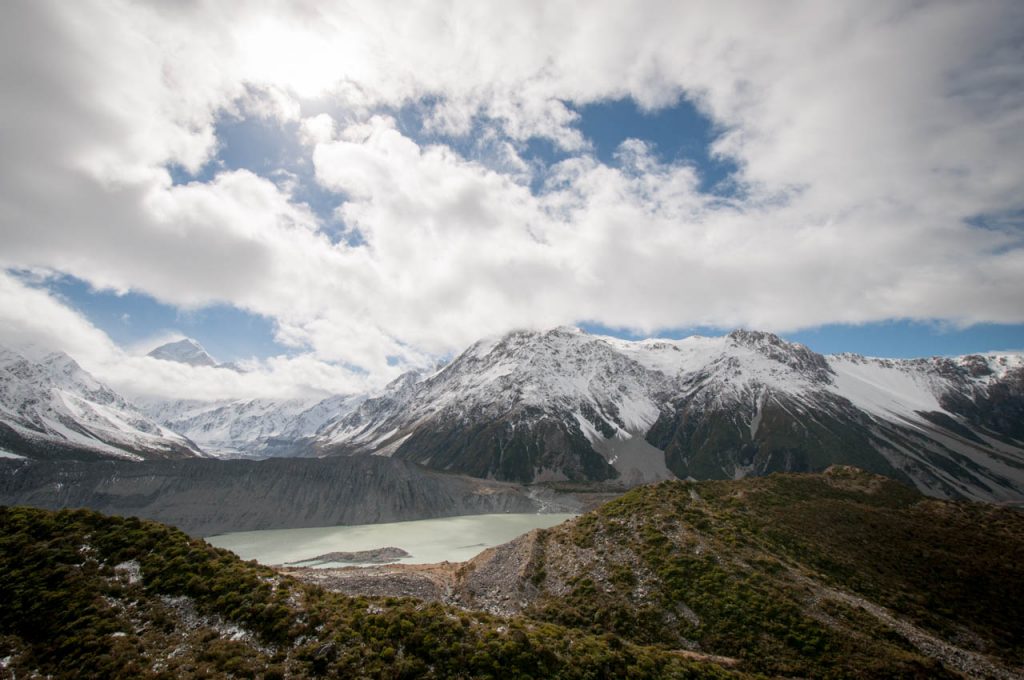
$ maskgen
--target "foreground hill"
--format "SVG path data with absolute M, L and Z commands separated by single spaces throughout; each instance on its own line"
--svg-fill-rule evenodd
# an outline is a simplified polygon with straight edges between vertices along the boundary
M 72 678 L 268 678 L 591 678 L 608 677 L 723 678 L 744 676 L 708 663 L 694 662 L 683 653 L 628 643 L 615 636 L 595 636 L 557 625 L 515 618 L 509 620 L 411 600 L 350 598 L 305 585 L 159 524 L 80 511 L 53 512 L 20 508 L 0 509 L 0 676 Z
M 631 641 L 739 659 L 738 669 L 786 677 L 1024 678 L 1024 512 L 975 503 L 935 501 L 887 478 L 846 467 L 835 467 L 819 475 L 774 475 L 737 481 L 667 482 L 638 488 L 586 515 L 487 551 L 460 567 L 417 568 L 380 567 L 363 570 L 306 570 L 293 573 L 345 592 L 416 592 L 425 597 L 503 615 L 519 615 Z

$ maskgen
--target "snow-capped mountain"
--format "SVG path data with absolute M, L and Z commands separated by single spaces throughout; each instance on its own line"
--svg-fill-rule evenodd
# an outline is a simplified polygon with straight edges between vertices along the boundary
M 427 374 L 407 373 L 374 395 L 302 399 L 214 401 L 155 401 L 134 408 L 87 375 L 66 355 L 54 355 L 37 364 L 7 352 L 3 361 L 1 450 L 30 436 L 109 455 L 193 455 L 198 446 L 211 455 L 234 457 L 367 454 L 393 456 L 431 467 L 486 478 L 526 482 L 569 480 L 610 481 L 627 485 L 671 477 L 734 478 L 780 471 L 820 470 L 834 463 L 851 464 L 903 480 L 932 495 L 1024 503 L 1024 355 L 1010 353 L 907 360 L 874 359 L 848 354 L 824 356 L 768 333 L 737 331 L 723 337 L 628 341 L 559 328 L 544 332 L 518 332 L 477 342 L 447 365 Z
M 94 458 L 111 457 L 138 460 L 146 458 L 182 458 L 203 455 L 194 443 L 147 418 L 123 398 L 82 369 L 71 357 L 62 353 L 49 354 L 39 361 L 32 361 L 15 352 L 0 347 L 0 448 L 34 458 Z
M 279 399 L 191 400 L 142 399 L 137 402 L 138 408 L 156 422 L 197 442 L 206 453 L 218 457 L 238 458 L 301 455 L 305 450 L 305 440 L 313 436 L 324 423 L 343 415 L 357 406 L 363 397 L 335 395 L 328 397 Z M 235 363 L 219 363 L 195 340 L 186 338 L 181 340 L 164 344 L 148 353 L 150 357 L 194 366 L 227 369 L 239 372 L 244 370 Z
M 189 338 L 164 344 L 149 352 L 148 356 L 158 359 L 197 366 L 215 367 L 219 365 L 196 340 Z
M 433 376 L 408 375 L 321 429 L 313 444 L 321 453 L 393 455 L 431 466 L 480 476 L 529 482 L 561 479 L 618 480 L 631 483 L 667 477 L 738 477 L 775 471 L 821 469 L 832 463 L 853 464 L 905 480 L 934 495 L 1024 501 L 1024 359 L 1016 354 L 906 360 L 871 359 L 852 355 L 823 356 L 767 333 L 737 331 L 725 337 L 630 341 L 589 335 L 576 329 L 560 328 L 545 332 L 519 332 L 476 343 Z
M 358 406 L 363 397 L 338 395 L 325 398 L 293 399 L 278 400 L 266 399 L 207 401 L 187 400 L 161 401 L 139 401 L 139 408 L 152 419 L 196 442 L 206 452 L 217 457 L 260 457 L 298 455 L 304 452 L 305 440 L 313 435 L 328 421 L 341 416 Z

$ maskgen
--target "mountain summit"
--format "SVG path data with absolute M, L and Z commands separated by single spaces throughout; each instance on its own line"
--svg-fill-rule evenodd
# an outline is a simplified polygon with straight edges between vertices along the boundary
M 79 366 L 71 357 L 61 352 L 50 354 L 38 361 L 33 361 L 15 352 L 0 347 L 0 448 L 35 458 L 51 459 L 70 458 L 124 458 L 135 460 L 150 458 L 187 458 L 201 455 L 196 445 L 186 438 L 148 419 L 131 404 Z
M 185 338 L 180 340 L 163 344 L 149 352 L 147 356 L 162 360 L 171 361 L 197 366 L 216 367 L 218 364 L 197 341 L 190 338 Z
M 631 341 L 560 327 L 545 331 L 520 330 L 476 342 L 449 363 L 429 373 L 405 373 L 377 393 L 296 400 L 251 399 L 222 402 L 161 401 L 144 405 L 145 415 L 207 450 L 223 456 L 364 455 L 391 456 L 432 468 L 487 479 L 525 483 L 573 481 L 611 483 L 622 488 L 665 479 L 733 479 L 779 472 L 820 471 L 833 464 L 853 465 L 906 482 L 930 496 L 1024 503 L 1024 354 L 1012 353 L 892 360 L 848 354 L 823 355 L 769 333 L 743 329 L 725 336 Z M 153 351 L 160 358 L 208 367 L 214 361 L 195 341 L 183 340 Z M 21 407 L 14 396 L 7 404 L 15 412 Z
M 832 464 L 851 464 L 901 480 L 933 495 L 1003 501 L 1024 499 L 1024 449 L 1019 414 L 1024 412 L 1024 356 L 1013 354 L 903 360 L 874 359 L 853 355 L 823 355 L 769 333 L 738 330 L 726 336 L 628 341 L 561 327 L 546 331 L 519 331 L 477 342 L 432 376 L 403 381 L 322 427 L 313 444 L 319 453 L 392 455 L 433 467 L 483 477 L 525 482 L 570 480 L 615 481 L 628 485 L 668 478 L 737 478 L 774 472 L 820 470 Z

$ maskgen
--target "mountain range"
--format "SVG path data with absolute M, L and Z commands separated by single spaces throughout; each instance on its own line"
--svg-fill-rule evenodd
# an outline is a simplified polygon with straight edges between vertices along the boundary
M 482 478 L 528 483 L 573 481 L 625 486 L 671 478 L 737 478 L 774 472 L 820 470 L 832 464 L 852 464 L 905 482 L 932 496 L 1007 502 L 1024 502 L 1024 356 L 1015 352 L 920 359 L 879 359 L 850 354 L 822 355 L 768 333 L 741 330 L 721 337 L 628 341 L 561 327 L 542 332 L 520 331 L 477 342 L 435 372 L 405 374 L 377 393 L 303 400 L 151 401 L 138 403 L 138 426 L 182 443 L 181 455 L 250 456 L 389 456 L 437 469 Z M 196 342 L 161 347 L 161 358 L 189 363 L 214 361 Z M 70 449 L 83 443 L 58 429 L 39 428 L 24 435 Z M 26 399 L 4 389 L 2 420 L 8 427 Z M 4 445 L 11 453 L 44 457 L 10 438 Z M 137 443 L 132 454 L 158 458 L 160 449 L 140 452 Z M 93 392 L 78 390 L 76 399 L 89 403 Z M 44 369 L 38 379 L 50 380 Z
M 540 333 L 519 332 L 474 344 L 439 372 L 429 377 L 408 376 L 320 430 L 311 444 L 319 454 L 378 453 L 477 476 L 531 482 L 551 480 L 620 480 L 628 485 L 665 478 L 736 478 L 779 471 L 807 471 L 843 462 L 901 479 L 937 496 L 1020 501 L 1024 487 L 1024 358 L 1017 353 L 909 360 L 872 359 L 851 354 L 824 356 L 768 333 L 737 331 L 723 337 L 630 341 L 590 335 L 567 327 Z
M 51 353 L 36 362 L 8 349 L 0 348 L 0 449 L 10 455 L 46 459 L 87 459 L 120 458 L 134 460 L 158 458 L 184 458 L 202 456 L 201 450 L 187 438 L 151 420 L 118 394 L 98 381 L 64 353 Z

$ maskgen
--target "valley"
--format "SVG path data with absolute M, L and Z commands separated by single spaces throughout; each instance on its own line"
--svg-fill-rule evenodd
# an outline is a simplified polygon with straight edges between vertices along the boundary
M 820 677 L 827 669 L 841 677 L 946 676 L 1017 678 L 1024 670 L 1020 632 L 1015 620 L 1024 604 L 1020 558 L 1024 556 L 1024 515 L 1020 511 L 928 500 L 895 482 L 848 467 L 833 467 L 821 475 L 778 475 L 739 482 L 665 482 L 636 489 L 590 513 L 548 529 L 539 529 L 460 564 L 394 565 L 325 569 L 287 568 L 284 572 L 309 583 L 353 596 L 408 595 L 466 609 L 554 622 L 599 634 L 616 634 L 635 642 L 681 648 L 739 662 L 741 668 L 778 676 Z
M 641 487 L 576 518 L 526 534 L 463 562 L 337 568 L 265 567 L 160 524 L 81 511 L 0 508 L 0 593 L 7 604 L 0 613 L 2 669 L 19 677 L 36 674 L 118 677 L 537 677 L 752 678 L 756 677 L 917 678 L 1018 678 L 1024 670 L 1024 641 L 1018 624 L 1024 612 L 1024 513 L 988 504 L 934 500 L 888 478 L 836 465 L 819 474 L 780 474 L 734 481 L 666 481 Z
M 518 331 L 478 342 L 429 373 L 409 372 L 375 393 L 229 401 L 141 400 L 133 404 L 94 379 L 65 354 L 32 361 L 8 350 L 0 362 L 0 447 L 30 461 L 18 478 L 4 472 L 3 502 L 135 512 L 189 529 L 244 530 L 423 518 L 473 512 L 536 510 L 531 494 L 562 484 L 615 492 L 662 479 L 733 479 L 789 471 L 818 471 L 834 464 L 849 464 L 897 479 L 931 496 L 1014 504 L 1024 503 L 1024 356 L 1012 353 L 905 360 L 877 359 L 848 354 L 822 355 L 768 333 L 738 330 L 726 336 L 628 341 L 560 327 L 545 331 Z M 368 508 L 386 495 L 369 491 L 344 510 L 324 490 L 339 470 L 366 468 L 379 486 L 385 469 L 396 475 L 389 489 L 421 477 L 456 491 L 430 495 L 409 490 L 377 511 Z M 153 362 L 182 362 L 206 371 L 238 371 L 213 362 L 198 343 L 181 341 L 151 352 Z M 79 465 L 76 461 L 131 461 L 138 469 Z M 488 500 L 472 489 L 495 489 Z
M 382 523 L 464 515 L 501 513 L 578 512 L 622 492 L 593 490 L 571 491 L 476 479 L 437 471 L 396 459 L 372 456 L 314 459 L 224 460 L 45 462 L 0 459 L 0 504 L 32 506 L 51 509 L 87 507 L 106 513 L 151 519 L 171 524 L 197 537 L 229 532 Z

